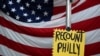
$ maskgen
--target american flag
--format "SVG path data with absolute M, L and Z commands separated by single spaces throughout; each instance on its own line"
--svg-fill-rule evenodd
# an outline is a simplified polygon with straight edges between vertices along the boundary
M 66 1 L 64 0 L 0 0 L 0 55 L 3 56 L 52 56 L 52 40 L 53 32 L 55 28 L 64 29 L 65 29 L 65 24 L 66 14 L 65 9 L 66 11 Z M 85 56 L 100 56 L 100 22 L 100 0 L 72 0 L 74 1 L 72 5 L 72 16 L 71 20 L 72 24 L 72 29 L 77 30 L 82 30 L 86 31 L 86 39 L 85 52 Z

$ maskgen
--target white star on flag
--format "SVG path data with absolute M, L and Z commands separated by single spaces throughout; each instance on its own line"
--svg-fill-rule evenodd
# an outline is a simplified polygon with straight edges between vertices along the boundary
M 8 4 L 11 5 L 14 3 L 11 1 L 9 1 Z

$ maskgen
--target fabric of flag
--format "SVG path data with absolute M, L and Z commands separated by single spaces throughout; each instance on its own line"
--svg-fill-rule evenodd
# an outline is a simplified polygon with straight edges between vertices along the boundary
M 64 0 L 0 0 L 0 55 L 3 56 L 52 56 L 52 42 L 53 32 L 55 28 L 65 29 L 66 10 L 66 1 Z M 85 56 L 100 56 L 100 0 L 72 0 L 74 1 L 72 4 L 72 16 L 71 20 L 72 24 L 72 29 L 75 30 L 82 30 L 86 31 L 86 39 L 85 52 Z

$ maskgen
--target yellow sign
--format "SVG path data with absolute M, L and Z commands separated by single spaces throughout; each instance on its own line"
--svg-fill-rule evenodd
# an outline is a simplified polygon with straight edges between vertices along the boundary
M 84 52 L 85 40 L 85 32 L 80 30 L 70 30 L 72 31 L 62 30 L 58 29 L 57 31 L 57 28 L 54 32 L 53 46 L 53 54 L 52 52 L 53 56 L 84 56 Z

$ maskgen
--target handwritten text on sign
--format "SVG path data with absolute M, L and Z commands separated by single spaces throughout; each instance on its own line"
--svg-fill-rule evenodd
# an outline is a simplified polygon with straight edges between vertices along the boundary
M 65 30 L 58 30 L 56 29 L 54 33 L 53 46 L 53 56 L 67 56 L 65 55 L 70 56 L 84 56 L 84 51 L 85 39 L 85 35 L 84 31 L 78 30 L 80 31 L 76 30 L 67 31 Z

